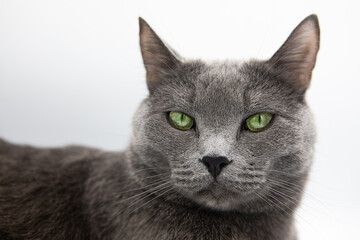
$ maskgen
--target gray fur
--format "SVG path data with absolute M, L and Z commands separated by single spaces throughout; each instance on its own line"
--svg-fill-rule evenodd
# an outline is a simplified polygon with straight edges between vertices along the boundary
M 318 36 L 314 41 L 298 32 L 294 31 L 290 39 L 296 39 L 297 49 L 293 50 L 290 40 L 269 61 L 223 62 L 208 63 L 198 60 L 180 60 L 157 36 L 144 20 L 140 20 L 142 53 L 147 71 L 147 83 L 151 93 L 141 104 L 134 117 L 133 136 L 127 149 L 119 153 L 109 153 L 83 147 L 69 147 L 58 149 L 38 149 L 26 146 L 18 146 L 0 140 L 0 239 L 140 239 L 215 239 L 297 239 L 293 223 L 295 210 L 299 204 L 312 161 L 315 132 L 311 113 L 303 97 L 309 83 L 318 48 Z M 247 117 L 259 112 L 270 112 L 276 114 L 270 127 L 260 132 L 251 132 L 242 127 Z M 180 111 L 195 118 L 196 128 L 185 131 L 177 130 L 169 124 L 165 114 L 170 111 Z M 205 166 L 198 159 L 208 156 L 225 156 L 233 162 L 224 168 L 215 182 Z M 305 29 L 319 34 L 316 15 L 312 15 L 305 19 L 299 26 L 310 26 Z M 312 47 L 314 56 L 305 56 L 298 53 Z M 301 69 L 296 69 L 294 62 L 303 60 Z

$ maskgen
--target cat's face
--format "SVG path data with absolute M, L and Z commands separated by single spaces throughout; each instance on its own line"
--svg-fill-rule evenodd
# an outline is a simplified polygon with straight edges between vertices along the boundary
M 290 179 L 305 179 L 311 162 L 314 138 L 313 122 L 308 108 L 304 101 L 304 93 L 309 83 L 318 48 L 318 28 L 316 17 L 312 16 L 304 20 L 270 61 L 222 62 L 207 63 L 199 61 L 180 61 L 160 40 L 145 22 L 141 21 L 141 43 L 144 62 L 147 69 L 147 79 L 150 95 L 141 105 L 135 117 L 133 146 L 139 157 L 136 168 L 151 169 L 151 174 L 158 174 L 180 194 L 203 206 L 221 210 L 231 210 L 258 200 L 268 199 L 279 184 Z M 181 121 L 189 121 L 189 116 L 193 123 L 184 128 L 177 127 L 170 113 L 183 117 Z M 247 119 L 260 113 L 262 117 L 255 117 L 255 124 L 261 124 L 265 116 L 270 116 L 260 129 L 252 129 Z

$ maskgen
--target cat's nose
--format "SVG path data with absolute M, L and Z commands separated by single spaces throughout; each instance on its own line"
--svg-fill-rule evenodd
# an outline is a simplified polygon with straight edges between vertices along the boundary
M 205 165 L 210 173 L 214 178 L 216 181 L 216 178 L 220 173 L 224 167 L 230 163 L 232 162 L 230 161 L 229 161 L 227 157 L 221 156 L 204 156 L 200 161 Z

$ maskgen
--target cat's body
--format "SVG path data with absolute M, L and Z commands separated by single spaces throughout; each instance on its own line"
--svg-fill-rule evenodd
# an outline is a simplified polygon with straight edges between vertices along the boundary
M 58 149 L 38 149 L 26 146 L 16 146 L 0 140 L 0 239 L 124 239 L 129 240 L 155 239 L 159 240 L 178 239 L 274 239 L 279 240 L 296 239 L 293 215 L 299 203 L 311 164 L 315 135 L 310 112 L 304 101 L 304 94 L 309 83 L 317 52 L 319 31 L 316 16 L 310 16 L 302 22 L 279 51 L 268 61 L 205 63 L 201 61 L 183 61 L 164 45 L 149 26 L 140 19 L 142 52 L 147 73 L 147 83 L 151 94 L 142 103 L 134 118 L 134 133 L 128 148 L 124 152 L 114 153 L 79 147 L 70 147 Z M 254 133 L 244 126 L 245 120 L 259 112 L 270 112 L 272 117 L 267 127 Z M 169 117 L 173 112 L 190 115 L 195 123 L 186 130 L 177 130 Z
M 181 197 L 173 202 L 160 197 L 153 200 L 154 196 L 142 194 L 142 198 L 133 198 L 137 194 L 145 192 L 131 175 L 125 153 L 105 153 L 97 150 L 78 147 L 71 147 L 55 149 L 38 149 L 26 146 L 19 146 L 0 141 L 0 161 L 2 165 L 1 170 L 0 184 L 1 194 L 0 200 L 1 224 L 0 239 L 102 239 L 155 239 L 159 240 L 180 239 L 291 239 L 288 234 L 293 234 L 291 227 L 292 217 L 280 211 L 256 214 L 244 214 L 233 212 L 212 211 L 187 203 Z M 5 235 L 6 231 L 11 235 Z M 134 191 L 130 189 L 139 189 Z

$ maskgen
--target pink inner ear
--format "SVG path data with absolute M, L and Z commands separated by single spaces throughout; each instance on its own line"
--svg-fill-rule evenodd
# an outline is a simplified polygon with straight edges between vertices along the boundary
M 315 65 L 318 48 L 318 37 L 316 32 L 314 31 L 310 31 L 305 34 L 309 35 L 307 37 L 308 40 L 306 46 L 304 46 L 304 56 L 303 60 L 304 64 L 304 68 L 302 74 L 300 75 L 299 84 L 303 86 L 308 86 L 311 80 L 311 74 L 313 69 Z
M 314 24 L 314 23 L 309 21 L 300 29 L 301 33 L 299 41 L 298 51 L 304 52 L 299 58 L 295 59 L 294 58 L 295 62 L 301 62 L 301 66 L 299 69 L 299 80 L 298 85 L 305 87 L 309 85 L 311 80 L 311 74 L 313 69 L 315 65 L 317 53 L 319 48 L 318 43 L 319 39 L 318 38 L 318 33 Z

